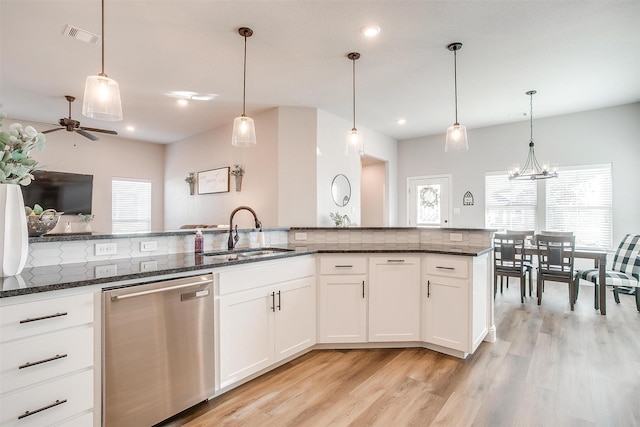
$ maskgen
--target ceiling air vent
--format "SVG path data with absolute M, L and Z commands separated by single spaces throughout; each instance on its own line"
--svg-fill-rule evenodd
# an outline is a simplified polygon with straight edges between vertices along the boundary
M 71 25 L 67 24 L 64 30 L 64 35 L 77 40 L 90 44 L 96 45 L 100 45 L 101 39 L 99 35 L 95 34 Z

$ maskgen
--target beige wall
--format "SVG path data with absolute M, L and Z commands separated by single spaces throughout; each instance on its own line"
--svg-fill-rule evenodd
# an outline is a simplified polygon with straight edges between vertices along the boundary
M 111 233 L 111 182 L 114 177 L 150 180 L 152 184 L 152 231 L 163 230 L 164 218 L 164 170 L 165 146 L 102 134 L 95 133 L 101 140 L 92 141 L 74 132 L 60 131 L 46 134 L 46 149 L 42 152 L 35 150 L 31 153 L 39 163 L 41 169 L 56 171 L 89 174 L 94 175 L 92 209 L 95 219 L 92 223 L 93 232 Z M 71 222 L 73 231 L 83 231 L 85 225 L 77 222 L 77 216 L 63 216 L 54 232 L 63 232 L 65 222 Z M 32 126 L 40 131 L 50 129 L 54 126 L 47 124 L 26 122 L 5 118 L 3 124 L 7 125 L 16 122 Z

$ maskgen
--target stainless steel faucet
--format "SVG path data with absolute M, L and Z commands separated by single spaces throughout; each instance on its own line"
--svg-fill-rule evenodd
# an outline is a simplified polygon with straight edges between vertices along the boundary
M 251 208 L 247 206 L 240 206 L 235 209 L 231 213 L 229 222 L 230 226 L 230 232 L 228 240 L 228 249 L 233 250 L 239 239 L 237 225 L 235 227 L 235 236 L 233 236 L 234 227 L 233 224 L 233 219 L 236 213 L 241 210 L 246 210 L 252 213 L 254 218 L 255 228 L 260 230 L 262 227 L 262 223 L 258 218 L 256 212 Z

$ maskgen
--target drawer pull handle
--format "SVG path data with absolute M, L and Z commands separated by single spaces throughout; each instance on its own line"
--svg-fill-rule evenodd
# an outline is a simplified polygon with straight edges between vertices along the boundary
M 18 369 L 22 369 L 49 362 L 52 361 L 64 358 L 68 356 L 68 354 L 61 354 L 63 355 L 58 355 L 32 363 L 28 362 L 22 365 L 20 365 Z
M 406 261 L 403 259 L 387 259 L 387 262 L 392 263 L 401 263 Z
M 67 312 L 61 312 L 63 313 L 58 313 L 51 315 L 44 316 L 35 318 L 29 318 L 22 320 L 19 321 L 20 324 L 28 323 L 53 318 L 69 315 L 68 314 Z
M 353 268 L 353 265 L 336 265 L 333 267 L 338 268 Z
M 439 269 L 450 270 L 452 271 L 456 269 L 453 267 L 437 266 L 436 265 L 436 269 Z
M 427 298 L 430 298 L 430 281 L 428 281 L 427 296 Z
M 19 416 L 18 417 L 19 420 L 35 414 L 46 410 L 65 403 L 67 402 L 67 398 L 62 400 L 57 400 L 53 403 L 46 406 L 33 411 L 27 411 L 23 414 Z

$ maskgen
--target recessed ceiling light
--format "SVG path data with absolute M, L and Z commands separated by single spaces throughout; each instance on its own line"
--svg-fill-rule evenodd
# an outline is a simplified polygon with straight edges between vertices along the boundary
M 360 30 L 363 35 L 367 37 L 374 37 L 378 35 L 380 33 L 381 29 L 378 25 L 372 24 L 373 25 L 368 25 L 364 27 Z
M 135 127 L 130 125 L 126 127 L 126 130 L 131 132 L 135 131 Z
M 188 100 L 186 99 L 178 99 L 177 102 L 180 106 L 184 106 L 188 105 Z
M 402 118 L 400 119 L 398 119 L 397 122 L 398 125 L 404 125 L 406 123 L 406 119 Z
M 167 96 L 175 98 L 187 100 L 204 101 L 209 101 L 214 99 L 219 95 L 210 93 L 198 93 L 190 91 L 173 91 L 166 93 Z

